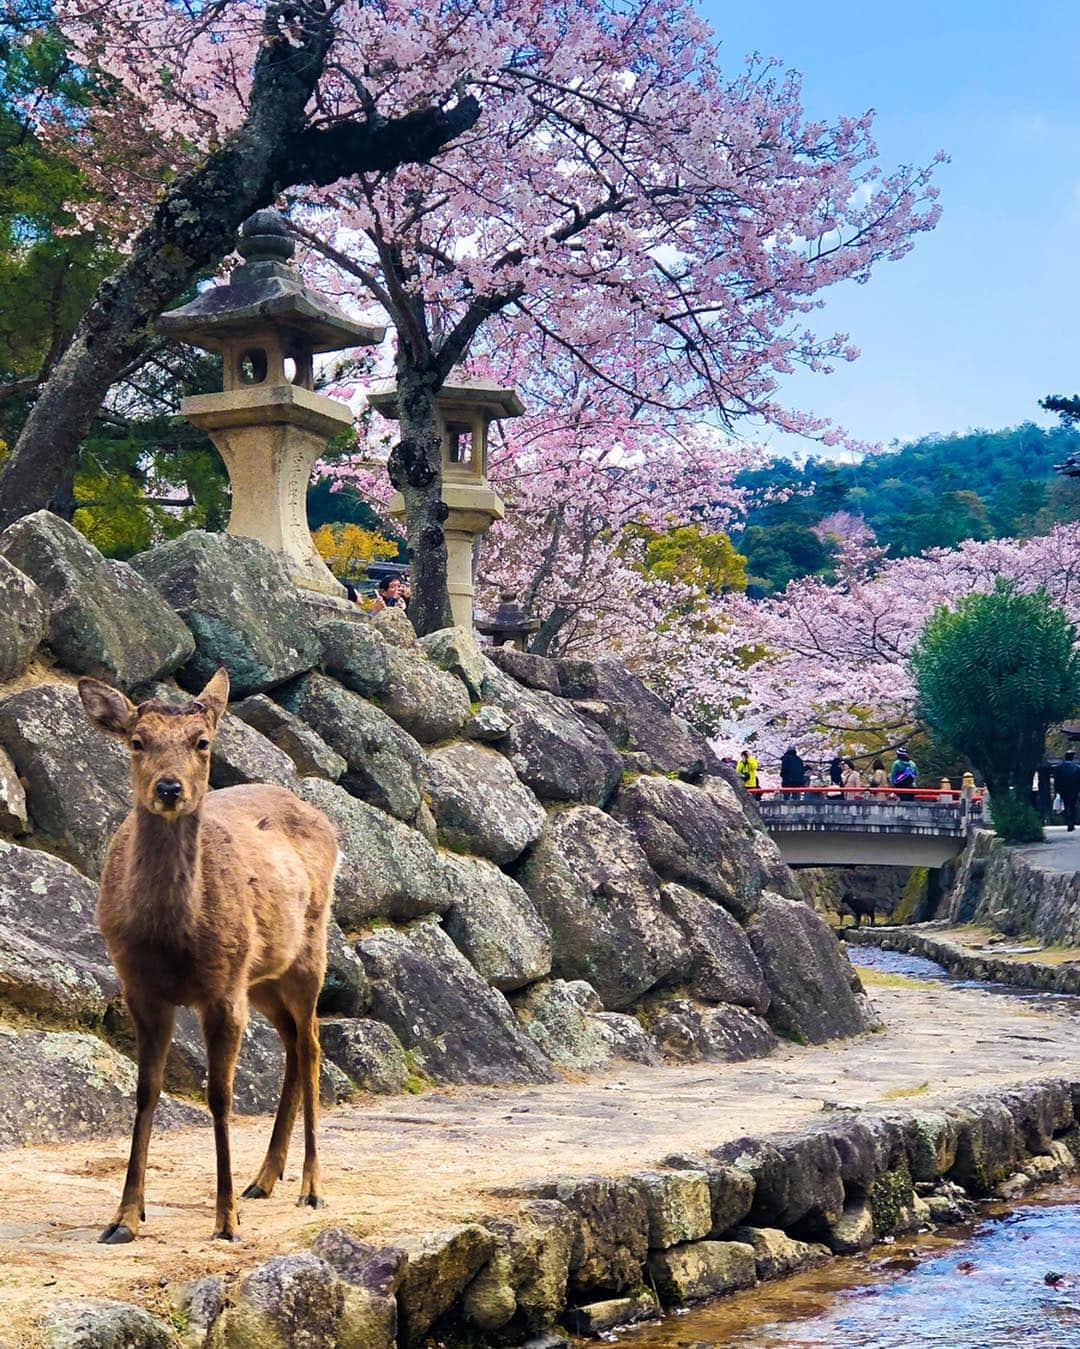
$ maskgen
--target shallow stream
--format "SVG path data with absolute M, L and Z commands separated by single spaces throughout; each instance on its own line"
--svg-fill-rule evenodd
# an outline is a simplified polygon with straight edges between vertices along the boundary
M 657 1323 L 622 1332 L 615 1342 L 627 1349 L 885 1349 L 987 1349 L 991 1346 L 1030 1349 L 1080 1349 L 1080 1181 L 1071 1180 L 1012 1210 L 990 1209 L 974 1224 L 879 1245 L 863 1256 L 831 1261 L 827 1266 L 750 1290 Z M 1080 1013 L 1080 997 L 953 978 L 941 965 L 921 957 L 870 946 L 848 946 L 855 967 L 978 989 L 1073 1015 Z
M 616 1342 L 625 1349 L 724 1349 L 728 1346 L 771 1349 L 970 1349 L 1001 1345 L 1027 1349 L 1076 1349 L 1080 1344 L 1080 1184 L 1071 1182 L 1048 1189 L 1039 1200 L 946 1233 L 899 1239 L 859 1257 L 835 1260 L 825 1267 L 732 1296 L 706 1307 L 620 1334 Z

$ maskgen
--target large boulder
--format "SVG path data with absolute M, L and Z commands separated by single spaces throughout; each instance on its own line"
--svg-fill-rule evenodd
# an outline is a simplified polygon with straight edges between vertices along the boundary
M 264 694 L 255 694 L 233 705 L 230 712 L 269 740 L 292 760 L 296 773 L 302 776 L 321 777 L 336 783 L 348 767 L 343 757 L 334 750 L 306 723 Z
M 62 1019 L 92 1024 L 102 1021 L 108 1004 L 118 995 L 118 984 L 95 920 L 97 889 L 87 878 L 59 858 L 0 840 L 0 999 L 28 1011 L 43 1011 Z
M 700 1004 L 690 999 L 665 997 L 649 1000 L 643 1010 L 653 1039 L 665 1057 L 671 1062 L 691 1062 L 706 1060 L 736 1062 L 769 1055 L 777 1048 L 776 1036 L 765 1022 L 746 1008 L 724 1004 L 713 1006 Z
M 547 815 L 531 792 L 522 784 L 505 758 L 494 751 L 466 743 L 459 743 L 429 753 L 426 788 L 440 843 L 448 848 L 485 857 L 503 866 L 512 862 L 541 835 Z
M 29 808 L 36 829 L 50 838 L 54 847 L 90 876 L 100 874 L 109 840 L 130 809 L 129 754 L 116 738 L 103 734 L 88 722 L 76 689 L 67 684 L 41 684 L 0 699 L 0 746 L 8 752 L 25 784 Z
M 559 978 L 587 980 L 610 1010 L 624 1008 L 669 975 L 681 959 L 681 935 L 662 909 L 657 881 L 633 835 L 618 822 L 593 806 L 580 806 L 554 813 L 518 875 L 552 937 L 552 969 Z
M 557 1200 L 570 1210 L 578 1222 L 571 1254 L 569 1288 L 575 1298 L 584 1300 L 600 1293 L 619 1293 L 640 1283 L 649 1242 L 649 1217 L 640 1190 L 632 1179 L 585 1176 L 526 1184 L 522 1191 L 535 1199 Z
M 685 966 L 680 972 L 693 995 L 706 1001 L 741 1005 L 762 1014 L 769 1006 L 770 994 L 757 959 L 741 926 L 718 903 L 672 882 L 661 889 L 663 907 L 681 933 L 684 945 Z
M 484 679 L 489 666 L 471 631 L 461 627 L 454 627 L 439 630 L 419 639 L 419 644 L 428 660 L 441 669 L 453 675 L 463 683 L 471 699 L 480 699 L 482 692 Z
M 318 778 L 303 778 L 297 794 L 326 813 L 337 828 L 342 858 L 335 885 L 334 915 L 345 932 L 356 932 L 375 919 L 409 920 L 426 914 L 446 912 L 452 901 L 448 872 L 443 859 L 420 833 L 352 796 L 340 786 Z
M 280 690 L 277 696 L 282 705 L 308 723 L 347 763 L 341 784 L 355 795 L 401 819 L 412 820 L 422 804 L 420 788 L 427 760 L 418 743 L 375 705 L 322 674 L 309 674 Z
M 269 783 L 292 789 L 296 787 L 298 779 L 293 761 L 286 752 L 242 719 L 227 712 L 219 724 L 211 749 L 210 782 L 212 787 L 221 788 L 252 783 Z
M 772 996 L 769 1021 L 780 1034 L 802 1043 L 819 1043 L 832 1038 L 860 1033 L 868 1029 L 859 996 L 861 987 L 846 954 L 823 919 L 803 903 L 764 892 L 760 914 L 748 925 L 747 934 Z
M 421 742 L 436 742 L 458 735 L 471 710 L 468 693 L 457 678 L 425 660 L 420 649 L 408 650 L 386 641 L 374 624 L 335 621 L 319 626 L 324 668 L 347 687 L 376 702 L 382 710 Z
M 408 1248 L 408 1258 L 398 1295 L 401 1343 L 409 1349 L 416 1349 L 429 1343 L 428 1334 L 451 1308 L 495 1252 L 497 1239 L 493 1233 L 476 1223 L 467 1223 L 416 1239 Z
M 693 888 L 720 902 L 741 920 L 757 910 L 760 892 L 760 872 L 751 829 L 735 798 L 728 806 L 713 794 L 685 782 L 659 777 L 641 776 L 621 787 L 615 813 L 635 834 L 651 865 L 663 878 Z
M 124 1135 L 131 1129 L 137 1069 L 133 1061 L 117 1052 L 91 1032 L 18 1030 L 0 1025 L 0 1147 L 11 1148 L 82 1138 Z M 206 1116 L 194 1107 L 163 1096 L 155 1116 L 156 1128 L 206 1123 Z
M 382 1022 L 360 1017 L 322 1018 L 319 1025 L 320 1041 L 324 1055 L 337 1065 L 358 1088 L 376 1094 L 398 1094 L 406 1091 L 409 1081 L 409 1068 L 404 1049 L 394 1032 Z
M 179 1349 L 180 1343 L 174 1328 L 133 1303 L 93 1298 L 60 1299 L 48 1307 L 42 1326 L 42 1342 L 46 1349 L 137 1349 Z
M 491 665 L 483 684 L 485 702 L 500 708 L 514 723 L 498 747 L 509 755 L 521 779 L 543 801 L 580 801 L 604 806 L 621 778 L 623 766 L 620 754 L 597 724 L 577 715 L 565 701 L 553 695 L 524 687 Z
M 371 982 L 373 1014 L 391 1027 L 414 1056 L 421 1071 L 440 1082 L 485 1084 L 532 1083 L 551 1080 L 552 1072 L 543 1055 L 520 1029 L 505 999 L 485 982 L 435 922 L 416 922 L 406 930 L 378 929 L 357 945 Z
M 613 1055 L 595 1016 L 603 1007 L 594 989 L 584 981 L 568 981 L 557 979 L 535 983 L 512 1000 L 516 1014 L 526 1032 L 557 1066 L 576 1072 L 588 1071 L 607 1065 Z
M 33 579 L 51 606 L 47 643 L 61 665 L 75 672 L 93 676 L 127 689 L 174 672 L 194 653 L 194 643 L 188 629 L 152 586 L 124 562 L 110 562 L 66 521 L 44 509 L 14 522 L 0 536 L 0 555 Z
M 352 1017 L 362 1015 L 368 1008 L 369 994 L 365 972 L 352 944 L 346 939 L 338 923 L 331 917 L 328 923 L 327 938 L 327 967 L 323 985 L 318 1000 L 317 1011 L 320 1016 L 339 1016 Z
M 520 988 L 545 976 L 551 968 L 551 943 L 549 934 L 524 889 L 492 863 L 484 860 L 448 855 L 442 859 L 447 872 L 451 902 L 444 919 L 444 929 L 477 970 L 493 987 L 503 992 Z
M 47 598 L 29 577 L 0 555 L 0 630 L 5 635 L 0 647 L 0 683 L 13 679 L 24 671 L 47 632 L 50 614 Z
M 213 1333 L 214 1343 L 237 1349 L 333 1349 L 343 1342 L 339 1337 L 339 1326 L 345 1307 L 345 1285 L 330 1266 L 309 1251 L 273 1257 L 246 1276 L 231 1297 Z
M 615 662 L 559 661 L 560 691 L 565 696 L 599 701 L 621 709 L 627 732 L 627 749 L 647 755 L 655 771 L 662 773 L 675 773 L 687 780 L 698 781 L 708 767 L 709 753 L 705 739 L 679 718 L 673 716 L 667 703 L 649 690 L 638 677 Z
M 282 559 L 262 543 L 238 536 L 194 530 L 136 556 L 131 564 L 182 618 L 195 638 L 195 652 L 179 676 L 185 687 L 200 690 L 220 665 L 226 666 L 235 698 L 263 691 L 315 667 L 321 658 L 317 635 Z

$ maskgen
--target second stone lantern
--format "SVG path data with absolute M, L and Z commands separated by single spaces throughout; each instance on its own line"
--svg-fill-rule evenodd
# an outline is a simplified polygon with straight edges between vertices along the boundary
M 222 355 L 223 392 L 185 397 L 180 410 L 192 423 L 208 431 L 228 470 L 233 498 L 227 532 L 260 540 L 282 556 L 299 588 L 344 600 L 345 590 L 328 569 L 312 543 L 306 512 L 306 492 L 314 462 L 331 437 L 351 427 L 354 418 L 347 405 L 313 391 L 313 355 L 381 342 L 386 329 L 354 322 L 329 300 L 307 287 L 292 265 L 294 246 L 286 220 L 274 210 L 261 210 L 242 225 L 237 248 L 244 260 L 225 285 L 210 287 L 186 305 L 161 315 L 157 327 L 165 335 Z
M 525 409 L 515 390 L 453 370 L 435 397 L 436 412 L 442 447 L 442 498 L 448 512 L 443 526 L 448 556 L 448 587 L 454 624 L 471 630 L 473 623 L 473 560 L 475 540 L 505 514 L 502 501 L 488 483 L 488 431 L 492 421 L 523 415 Z M 397 388 L 393 382 L 375 387 L 368 392 L 368 402 L 386 418 L 397 419 Z M 389 505 L 389 514 L 401 519 L 406 508 L 401 493 L 394 493 Z

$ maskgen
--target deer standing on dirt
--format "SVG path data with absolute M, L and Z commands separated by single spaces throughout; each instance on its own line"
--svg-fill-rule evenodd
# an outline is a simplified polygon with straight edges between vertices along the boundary
M 138 1071 L 135 1119 L 129 1164 L 118 1212 L 98 1240 L 110 1244 L 133 1241 L 144 1218 L 144 1180 L 149 1140 L 178 1005 L 193 1007 L 200 1016 L 208 1056 L 207 1099 L 213 1118 L 217 1164 L 216 1237 L 233 1241 L 238 1236 L 229 1144 L 233 1073 L 250 1002 L 272 1022 L 284 1042 L 286 1061 L 280 1101 L 266 1157 L 245 1198 L 267 1198 L 282 1174 L 300 1097 L 303 1101 L 305 1146 L 300 1205 L 320 1206 L 316 1139 L 320 1053 L 315 1009 L 326 965 L 326 931 L 338 851 L 334 828 L 322 813 L 278 785 L 249 785 L 208 792 L 211 744 L 228 701 L 229 675 L 221 668 L 195 700 L 176 707 L 154 699 L 136 706 L 122 693 L 89 677 L 78 681 L 81 700 L 93 725 L 128 742 L 135 807 L 111 840 L 101 881 L 98 921 L 120 979 L 136 1032 Z

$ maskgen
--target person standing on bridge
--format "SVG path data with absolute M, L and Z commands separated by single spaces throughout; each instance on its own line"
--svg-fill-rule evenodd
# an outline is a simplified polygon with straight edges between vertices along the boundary
M 890 783 L 894 788 L 913 789 L 917 783 L 917 767 L 905 749 L 899 748 L 896 757 L 890 771 L 889 778 Z
M 1065 822 L 1068 832 L 1074 831 L 1077 823 L 1078 805 L 1080 798 L 1080 764 L 1076 760 L 1075 751 L 1068 750 L 1054 772 L 1054 783 L 1057 794 L 1061 797 L 1064 809 Z
M 885 790 L 889 784 L 889 778 L 882 759 L 874 759 L 872 766 L 868 784 L 872 791 L 878 791 Z
M 845 789 L 844 800 L 857 800 L 863 795 L 861 774 L 854 762 L 846 758 L 842 763 L 843 771 L 842 784 Z
M 780 762 L 780 769 L 781 787 L 787 789 L 803 788 L 807 782 L 807 769 L 805 763 L 798 754 L 794 746 L 790 746 L 783 755 Z M 792 793 L 791 799 L 800 799 Z
M 735 769 L 744 787 L 749 789 L 758 787 L 758 765 L 757 761 L 748 749 L 744 748 Z

